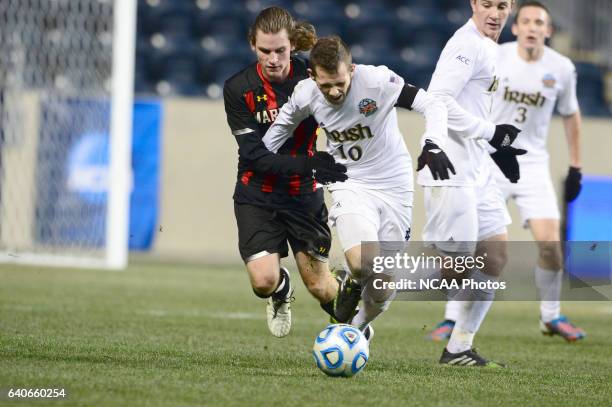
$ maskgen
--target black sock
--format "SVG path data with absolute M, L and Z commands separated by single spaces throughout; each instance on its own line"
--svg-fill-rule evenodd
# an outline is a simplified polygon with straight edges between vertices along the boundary
M 288 273 L 282 268 L 280 268 L 280 273 L 279 282 L 277 287 L 272 295 L 273 297 L 278 298 L 284 298 L 286 297 L 288 293 L 290 288 L 289 277 Z M 283 287 L 279 289 L 279 287 Z
M 336 319 L 334 311 L 334 304 L 335 300 L 333 300 L 327 303 L 321 303 L 320 305 L 323 310 L 328 314 L 335 319 Z

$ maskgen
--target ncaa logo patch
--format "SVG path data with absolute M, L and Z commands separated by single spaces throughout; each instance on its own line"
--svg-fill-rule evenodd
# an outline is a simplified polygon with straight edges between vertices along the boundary
M 371 99 L 367 98 L 360 100 L 358 107 L 360 113 L 367 117 L 375 113 L 378 109 L 375 101 Z
M 552 88 L 555 86 L 556 82 L 556 81 L 555 77 L 551 74 L 547 74 L 543 77 L 542 81 L 545 87 L 548 88 Z

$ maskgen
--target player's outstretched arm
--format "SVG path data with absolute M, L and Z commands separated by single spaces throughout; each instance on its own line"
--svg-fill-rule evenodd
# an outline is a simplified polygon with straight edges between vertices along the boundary
M 405 85 L 399 97 L 396 105 L 402 107 L 414 110 L 424 115 L 426 122 L 426 129 L 423 139 L 423 150 L 418 158 L 417 171 L 421 170 L 427 166 L 435 180 L 445 180 L 450 178 L 450 173 L 457 174 L 453 165 L 441 147 L 448 136 L 447 115 L 447 110 L 445 104 L 422 89 L 418 89 L 409 85 Z
M 266 149 L 272 152 L 276 153 L 291 136 L 301 122 L 311 114 L 310 109 L 307 103 L 301 105 L 296 102 L 300 97 L 298 93 L 301 86 L 298 83 L 291 98 L 284 104 L 274 122 L 267 131 L 262 140 Z M 312 157 L 300 156 L 291 158 L 299 163 L 300 167 L 297 173 L 314 177 L 319 183 L 324 184 L 336 182 L 344 182 L 347 178 L 347 170 L 346 166 L 335 162 L 332 156 L 325 152 L 318 152 Z
M 251 170 L 263 173 L 273 173 L 288 176 L 297 174 L 311 176 L 313 167 L 317 164 L 308 161 L 308 157 L 302 156 L 294 157 L 287 155 L 281 155 L 275 154 L 268 150 L 262 141 L 262 134 L 256 121 L 246 105 L 246 102 L 233 91 L 227 83 L 224 89 L 224 101 L 228 124 L 236 140 L 239 147 L 238 151 L 239 155 L 250 163 Z M 344 174 L 337 176 L 341 178 Z
M 479 57 L 480 52 L 476 45 L 453 37 L 447 44 L 442 52 L 432 77 L 428 92 L 443 102 L 446 106 L 448 113 L 448 128 L 461 137 L 468 139 L 484 139 L 488 141 L 492 139 L 496 129 L 494 124 L 470 113 L 458 104 L 457 99 L 467 84 L 477 72 L 477 68 L 480 64 Z
M 299 103 L 298 100 L 302 98 L 300 91 L 305 86 L 303 81 L 297 84 L 292 95 L 289 99 L 282 107 L 273 123 L 269 128 L 263 138 L 263 141 L 267 149 L 275 153 L 279 150 L 282 146 L 291 136 L 302 121 L 311 115 L 310 109 L 307 103 Z
M 442 101 L 423 90 L 410 85 L 405 85 L 398 99 L 396 105 L 405 108 L 416 111 L 424 116 L 426 123 L 425 133 L 422 140 L 428 140 L 441 146 L 444 144 L 448 136 L 447 113 L 446 105 Z

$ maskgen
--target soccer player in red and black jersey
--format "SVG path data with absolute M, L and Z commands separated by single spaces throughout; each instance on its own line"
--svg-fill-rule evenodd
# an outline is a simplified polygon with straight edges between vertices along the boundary
M 270 7 L 260 12 L 249 32 L 250 45 L 257 56 L 257 62 L 250 65 L 227 80 L 224 86 L 224 100 L 228 123 L 239 147 L 238 173 L 234 196 L 234 206 L 239 235 L 239 249 L 246 266 L 254 293 L 259 297 L 268 299 L 267 312 L 268 327 L 274 336 L 283 337 L 289 333 L 291 322 L 290 304 L 292 293 L 288 270 L 280 266 L 280 258 L 288 256 L 288 243 L 291 247 L 302 279 L 310 293 L 317 298 L 325 311 L 340 322 L 349 320 L 359 300 L 360 292 L 351 284 L 336 280 L 329 270 L 327 260 L 331 241 L 322 189 L 316 187 L 318 183 L 345 181 L 346 167 L 335 163 L 330 154 L 315 151 L 317 124 L 312 117 L 305 119 L 276 155 L 265 149 L 262 138 L 299 81 L 308 77 L 306 63 L 292 56 L 292 52 L 310 50 L 317 39 L 313 26 L 304 22 L 297 23 L 287 11 L 278 7 Z

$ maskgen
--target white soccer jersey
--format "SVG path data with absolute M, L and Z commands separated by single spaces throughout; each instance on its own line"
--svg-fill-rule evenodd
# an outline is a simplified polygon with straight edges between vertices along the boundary
M 356 65 L 350 89 L 342 106 L 337 106 L 329 103 L 318 88 L 315 81 L 311 79 L 303 80 L 297 84 L 290 99 L 282 108 L 274 123 L 269 129 L 263 139 L 264 143 L 269 150 L 276 152 L 302 120 L 312 114 L 320 126 L 320 135 L 326 134 L 327 139 L 327 151 L 334 156 L 335 161 L 347 166 L 348 180 L 342 183 L 334 183 L 329 189 L 344 189 L 356 185 L 372 189 L 382 189 L 401 186 L 407 191 L 413 191 L 412 161 L 398 127 L 395 105 L 404 86 L 404 80 L 384 66 Z M 423 112 L 428 100 L 427 93 L 420 90 L 412 105 L 414 110 Z M 424 138 L 440 139 L 445 133 L 444 126 L 439 126 L 438 135 L 428 130 Z M 428 120 L 428 129 L 435 125 L 432 120 Z
M 500 47 L 498 63 L 500 83 L 499 87 L 494 96 L 493 108 L 491 116 L 492 121 L 499 123 L 503 122 L 512 124 L 523 130 L 512 145 L 527 150 L 528 154 L 517 157 L 520 163 L 542 162 L 548 159 L 546 145 L 549 127 L 555 104 L 559 113 L 565 116 L 575 113 L 579 109 L 576 94 L 576 74 L 574 65 L 570 60 L 552 49 L 545 47 L 543 55 L 538 61 L 528 62 L 519 56 L 517 42 L 504 44 Z
M 489 172 L 488 156 L 491 150 L 486 140 L 491 140 L 495 130 L 495 125 L 486 120 L 491 111 L 492 95 L 497 85 L 496 68 L 497 44 L 479 32 L 471 18 L 464 26 L 459 29 L 447 43 L 440 56 L 427 93 L 440 98 L 446 103 L 448 110 L 448 138 L 442 147 L 455 167 L 457 173 L 448 180 L 434 180 L 429 171 L 419 171 L 418 183 L 425 186 L 481 186 L 486 182 Z

